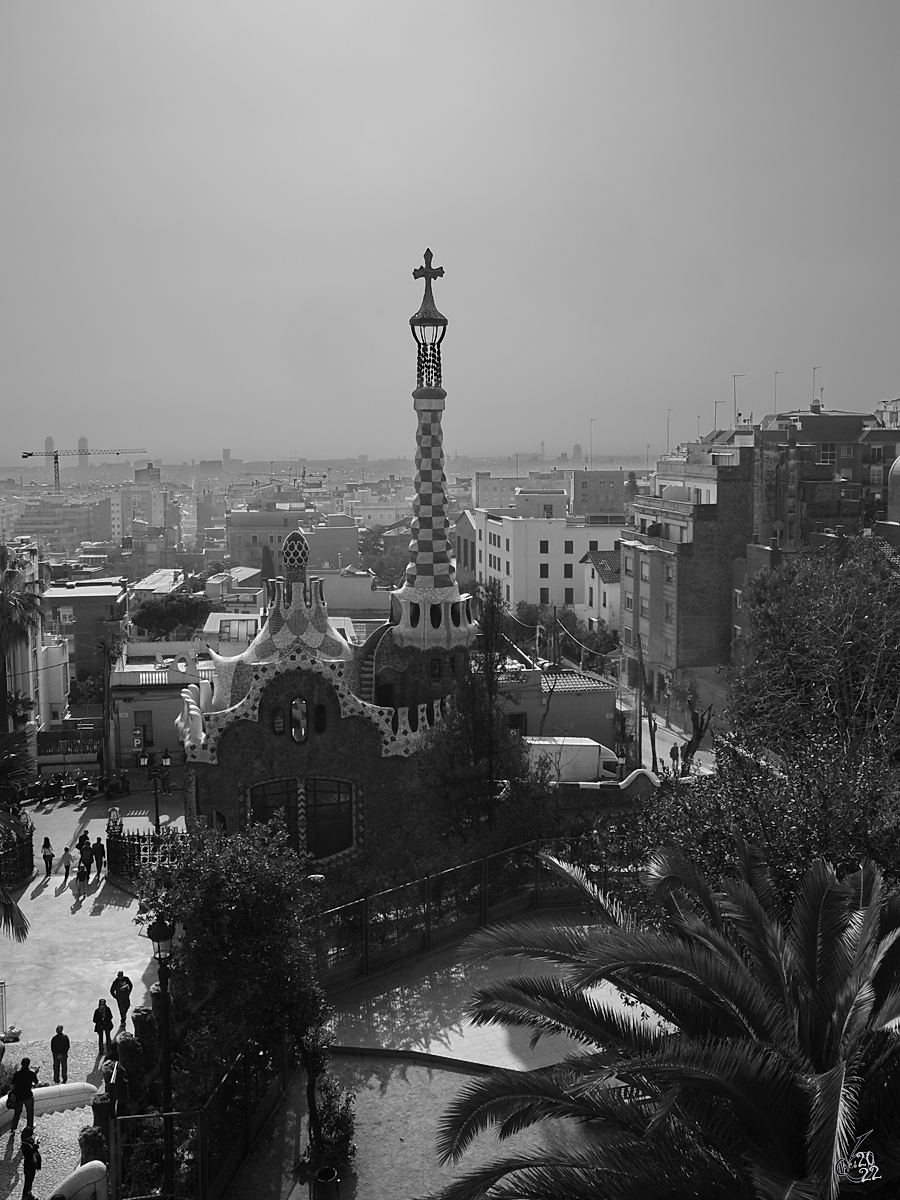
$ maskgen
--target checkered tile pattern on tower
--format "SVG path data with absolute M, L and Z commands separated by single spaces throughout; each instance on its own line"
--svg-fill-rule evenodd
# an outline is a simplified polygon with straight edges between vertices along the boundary
M 406 570 L 406 584 L 411 587 L 430 588 L 449 588 L 455 586 L 455 571 L 452 565 L 447 527 L 444 465 L 440 411 L 423 411 L 418 414 L 415 490 L 411 528 L 410 561 Z

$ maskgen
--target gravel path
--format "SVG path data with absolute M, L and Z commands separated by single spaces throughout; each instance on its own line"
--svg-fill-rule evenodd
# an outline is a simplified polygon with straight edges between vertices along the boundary
M 54 1188 L 81 1163 L 77 1136 L 84 1126 L 93 1124 L 90 1105 L 35 1117 L 35 1135 L 40 1145 L 42 1168 L 36 1177 L 33 1189 L 35 1197 L 43 1198 L 52 1195 Z M 17 1129 L 12 1135 L 7 1129 L 0 1135 L 0 1197 L 17 1198 L 21 1195 L 23 1180 L 21 1145 L 21 1132 L 24 1127 L 24 1111 Z M 52 1059 L 47 1041 L 8 1043 L 3 1063 L 16 1070 L 22 1057 L 30 1057 L 42 1084 L 53 1083 Z M 101 1081 L 95 1039 L 72 1041 L 68 1063 L 68 1082 L 88 1081 L 99 1088 Z

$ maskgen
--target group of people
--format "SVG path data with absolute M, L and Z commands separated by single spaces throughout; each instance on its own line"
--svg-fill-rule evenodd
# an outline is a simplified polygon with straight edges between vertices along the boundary
M 100 837 L 92 844 L 89 835 L 85 829 L 80 836 L 75 848 L 78 859 L 75 890 L 77 898 L 84 898 L 90 877 L 92 865 L 96 868 L 96 879 L 100 877 L 106 858 L 105 848 Z M 41 853 L 45 867 L 45 878 L 52 874 L 55 851 L 48 837 L 44 837 Z M 68 882 L 69 876 L 74 860 L 72 852 L 68 846 L 63 849 L 60 861 L 64 871 L 64 883 Z
M 14 1134 L 24 1109 L 26 1125 L 21 1134 L 24 1178 L 22 1200 L 33 1200 L 32 1189 L 36 1173 L 41 1167 L 39 1144 L 34 1135 L 35 1107 L 34 1089 L 39 1086 L 38 1073 L 32 1067 L 30 1058 L 23 1056 L 18 1070 L 11 1076 L 8 1103 L 14 1109 L 10 1134 Z M 60 1023 L 49 1044 L 53 1063 L 53 1080 L 55 1084 L 68 1083 L 68 1060 L 71 1044 Z M 101 998 L 94 1013 L 94 1028 L 98 1035 L 98 1052 L 110 1051 L 113 1014 L 105 999 Z M 116 1002 L 119 1011 L 121 1026 L 124 1027 L 133 989 L 132 980 L 120 969 L 110 987 L 110 994 Z
M 111 1033 L 113 1025 L 113 1016 L 112 1011 L 104 998 L 100 998 L 93 1015 L 94 1027 L 98 1037 L 98 1054 L 109 1051 L 111 1043 Z M 120 1017 L 120 1026 L 124 1028 L 134 984 L 120 969 L 110 988 L 110 994 L 116 1001 Z

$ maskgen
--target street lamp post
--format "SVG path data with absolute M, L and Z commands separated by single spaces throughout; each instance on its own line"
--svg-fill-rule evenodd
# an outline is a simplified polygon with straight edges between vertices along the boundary
M 590 451 L 589 470 L 593 471 L 593 440 L 592 436 L 593 432 L 593 424 L 596 418 L 590 418 Z
M 815 408 L 816 398 L 816 393 L 815 376 L 817 370 L 822 369 L 821 364 L 812 368 L 812 404 Z
M 171 763 L 170 751 L 166 748 L 162 753 L 162 761 L 161 766 L 155 763 L 149 765 L 149 754 L 143 750 L 140 755 L 140 765 L 148 771 L 147 778 L 153 781 L 155 808 L 155 819 L 156 833 L 160 834 L 159 787 L 159 779 L 163 776 L 163 771 L 167 772 Z
M 172 1086 L 170 1037 L 169 990 L 169 960 L 171 956 L 174 927 L 159 916 L 150 926 L 147 932 L 153 944 L 155 957 L 157 961 L 162 1011 L 162 1019 L 160 1031 L 164 1149 L 162 1200 L 169 1200 L 172 1194 L 173 1166 L 174 1155 L 172 1119 Z

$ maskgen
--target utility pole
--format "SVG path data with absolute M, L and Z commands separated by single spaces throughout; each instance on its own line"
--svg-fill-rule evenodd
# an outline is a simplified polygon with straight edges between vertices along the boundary
M 815 405 L 816 397 L 816 388 L 815 375 L 817 370 L 822 369 L 821 365 L 813 366 L 812 373 L 812 404 Z
M 777 405 L 777 378 L 779 374 L 784 373 L 783 371 L 777 371 L 777 369 L 774 373 L 774 399 L 775 413 L 777 414 L 778 410 Z
M 666 450 L 667 456 L 670 452 L 670 416 L 672 409 L 670 406 L 667 410 L 667 439 Z

